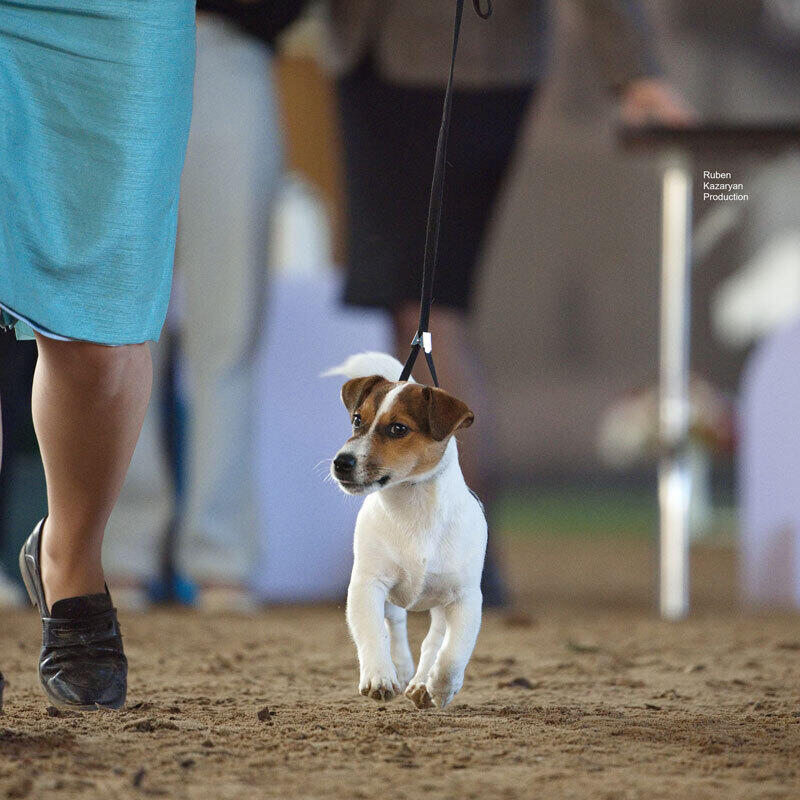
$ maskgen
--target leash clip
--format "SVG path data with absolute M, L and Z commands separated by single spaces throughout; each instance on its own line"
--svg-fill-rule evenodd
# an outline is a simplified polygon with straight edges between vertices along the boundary
M 426 353 L 432 353 L 432 336 L 430 332 L 424 331 L 418 331 L 415 335 L 410 346 L 414 347 L 420 345 Z
M 420 349 L 424 352 L 426 361 L 435 387 L 439 387 L 438 377 L 435 368 L 432 355 L 432 336 L 430 332 L 418 330 L 413 339 L 411 345 L 411 351 L 401 373 L 399 380 L 404 381 L 408 380 Z

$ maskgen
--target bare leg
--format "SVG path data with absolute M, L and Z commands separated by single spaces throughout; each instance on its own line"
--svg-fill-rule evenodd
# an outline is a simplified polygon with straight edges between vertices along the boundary
M 419 708 L 432 707 L 432 702 L 426 686 L 430 672 L 440 648 L 446 631 L 446 622 L 444 612 L 441 607 L 434 607 L 430 612 L 431 624 L 428 632 L 422 644 L 418 668 L 405 693 Z
M 385 619 L 390 638 L 391 657 L 397 673 L 400 689 L 404 690 L 414 672 L 413 657 L 409 648 L 407 630 L 407 611 L 387 601 L 385 605 Z
M 48 608 L 59 599 L 104 591 L 101 551 L 106 524 L 116 502 L 140 432 L 151 390 L 152 372 L 149 347 L 145 344 L 108 347 L 85 342 L 63 342 L 37 335 L 39 357 L 34 378 L 32 404 L 34 425 L 39 443 L 47 482 L 48 514 L 41 545 L 42 574 Z

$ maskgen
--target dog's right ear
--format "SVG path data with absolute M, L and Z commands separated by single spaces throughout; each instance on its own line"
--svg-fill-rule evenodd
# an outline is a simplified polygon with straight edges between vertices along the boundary
M 344 384 L 341 390 L 341 396 L 343 404 L 351 415 L 360 406 L 371 391 L 379 384 L 388 382 L 385 378 L 379 375 L 351 379 Z
M 463 402 L 439 388 L 423 387 L 423 396 L 427 401 L 428 421 L 428 427 L 433 440 L 442 441 L 454 433 L 457 429 L 470 427 L 474 421 L 474 414 Z

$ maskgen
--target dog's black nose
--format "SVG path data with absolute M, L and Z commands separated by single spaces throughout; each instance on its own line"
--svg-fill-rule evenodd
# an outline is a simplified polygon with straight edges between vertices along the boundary
M 337 473 L 344 474 L 348 474 L 352 472 L 356 464 L 356 457 L 351 453 L 341 453 L 333 460 L 334 468 Z

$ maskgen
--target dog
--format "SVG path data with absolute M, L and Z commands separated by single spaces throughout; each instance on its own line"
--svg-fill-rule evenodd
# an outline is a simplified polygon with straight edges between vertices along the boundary
M 480 583 L 487 542 L 487 525 L 482 504 L 466 485 L 459 463 L 454 432 L 472 425 L 475 416 L 463 402 L 442 390 L 410 381 L 397 381 L 403 366 L 388 354 L 367 352 L 352 356 L 325 374 L 349 377 L 340 394 L 352 421 L 352 434 L 331 463 L 331 475 L 345 493 L 366 496 L 355 523 L 354 562 L 347 598 L 347 622 L 358 653 L 360 670 L 359 693 L 378 701 L 388 701 L 403 692 L 419 708 L 446 707 L 462 687 L 465 669 L 473 651 L 481 623 L 482 598 Z M 430 611 L 431 625 L 421 647 L 420 661 L 415 672 L 407 635 L 407 611 Z

